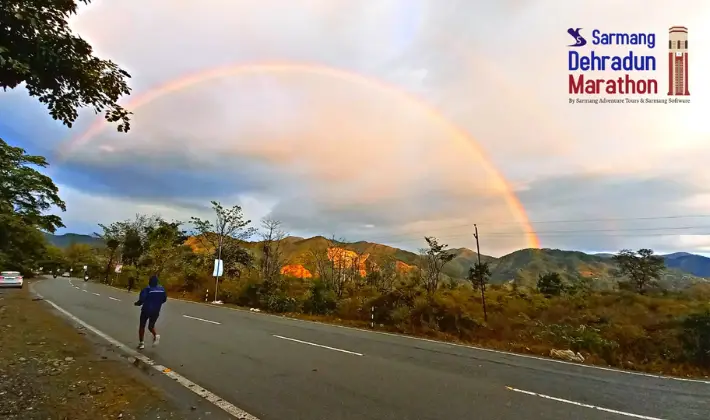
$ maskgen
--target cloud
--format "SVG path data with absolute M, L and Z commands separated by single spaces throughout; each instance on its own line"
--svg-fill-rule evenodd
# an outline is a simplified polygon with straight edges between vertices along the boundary
M 533 181 L 519 196 L 530 213 L 537 215 L 541 221 L 554 222 L 534 224 L 545 247 L 558 248 L 580 248 L 580 243 L 588 250 L 616 250 L 627 247 L 632 248 L 649 247 L 674 251 L 690 242 L 678 238 L 710 233 L 710 215 L 701 216 L 710 203 L 709 186 L 699 187 L 682 176 L 616 175 L 591 173 L 564 175 Z
M 468 1 L 382 0 L 375 5 L 342 0 L 210 0 L 191 2 L 125 0 L 91 3 L 72 20 L 73 27 L 95 47 L 97 54 L 114 60 L 130 71 L 134 93 L 125 104 L 135 112 L 131 133 L 119 135 L 112 126 L 103 128 L 63 160 L 53 159 L 50 173 L 59 184 L 70 209 L 65 216 L 69 228 L 85 229 L 87 223 L 130 217 L 138 210 L 184 219 L 194 214 L 206 215 L 210 199 L 243 204 L 254 221 L 271 212 L 295 235 L 334 234 L 352 239 L 369 239 L 413 249 L 423 244 L 423 235 L 437 235 L 453 246 L 474 246 L 471 224 L 478 223 L 485 252 L 496 255 L 529 245 L 529 239 L 490 164 L 499 170 L 515 188 L 531 220 L 627 219 L 636 217 L 709 213 L 710 200 L 707 192 L 710 127 L 704 118 L 710 99 L 710 61 L 702 52 L 710 44 L 709 3 L 697 0 L 675 9 L 658 0 L 600 1 L 593 8 L 553 1 L 502 1 L 483 4 Z M 566 89 L 567 26 L 618 31 L 653 31 L 663 38 L 669 25 L 688 25 L 693 50 L 690 64 L 692 103 L 681 105 L 568 105 Z M 585 230 L 584 234 L 541 234 L 543 246 L 596 250 L 646 245 L 664 249 L 706 246 L 679 235 L 655 236 L 631 229 L 703 224 L 698 220 L 655 219 L 537 224 L 537 230 Z M 90 112 L 83 112 L 74 130 L 63 129 L 20 90 L 2 95 L 0 134 L 36 153 L 54 156 L 64 140 L 77 138 L 94 120 Z M 188 75 L 230 64 L 299 63 L 300 67 L 274 69 L 264 66 L 204 81 L 160 97 L 138 108 L 130 105 L 148 90 Z M 665 50 L 657 47 L 658 62 L 665 63 Z M 652 74 L 665 87 L 665 71 Z M 341 74 L 323 71 L 325 67 L 341 69 Z

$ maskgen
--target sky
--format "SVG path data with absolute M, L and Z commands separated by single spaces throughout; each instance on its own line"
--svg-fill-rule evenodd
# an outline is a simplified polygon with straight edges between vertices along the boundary
M 99 0 L 83 8 L 71 21 L 72 28 L 94 46 L 96 55 L 115 61 L 131 74 L 132 94 L 120 102 L 134 113 L 131 132 L 124 134 L 89 111 L 83 111 L 72 130 L 51 119 L 44 108 L 21 87 L 0 94 L 0 136 L 9 143 L 49 157 L 49 171 L 67 204 L 62 232 L 93 233 L 99 224 L 131 218 L 138 212 L 186 221 L 192 216 L 212 217 L 209 201 L 241 206 L 256 227 L 264 216 L 280 220 L 288 234 L 306 237 L 320 234 L 353 241 L 368 240 L 412 250 L 425 246 L 424 236 L 434 236 L 450 246 L 474 248 L 473 224 L 479 228 L 481 253 L 497 256 L 534 245 L 532 231 L 537 232 L 541 247 L 603 252 L 649 247 L 659 252 L 710 252 L 710 124 L 702 111 L 710 108 L 710 63 L 710 18 L 710 2 L 687 0 L 678 8 L 657 0 L 560 2 L 555 0 L 490 2 L 467 0 L 205 0 L 198 2 L 167 0 L 110 2 Z M 690 104 L 569 104 L 568 85 L 569 27 L 578 28 L 591 42 L 590 31 L 656 33 L 657 48 L 632 47 L 635 53 L 656 56 L 658 71 L 630 76 L 658 79 L 660 98 L 666 98 L 668 27 L 678 25 L 689 27 Z M 628 46 L 588 46 L 581 50 L 613 55 L 626 54 Z M 612 71 L 586 77 L 613 77 Z

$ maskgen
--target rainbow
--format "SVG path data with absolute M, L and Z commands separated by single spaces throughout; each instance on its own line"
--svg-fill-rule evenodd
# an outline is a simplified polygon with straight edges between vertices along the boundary
M 133 110 L 172 93 L 177 92 L 192 86 L 216 79 L 252 74 L 277 73 L 302 73 L 326 77 L 368 88 L 375 88 L 403 99 L 417 107 L 433 121 L 440 125 L 457 144 L 470 151 L 481 164 L 485 171 L 491 175 L 497 187 L 501 189 L 506 203 L 517 221 L 523 228 L 529 247 L 540 248 L 540 242 L 523 206 L 508 181 L 496 167 L 476 140 L 466 132 L 452 123 L 437 110 L 421 99 L 399 88 L 378 80 L 349 71 L 318 64 L 285 62 L 260 62 L 256 63 L 233 64 L 201 71 L 175 79 L 141 94 L 129 101 L 126 107 Z M 95 121 L 82 135 L 70 140 L 60 147 L 58 159 L 63 160 L 79 147 L 87 143 L 108 124 L 101 117 Z

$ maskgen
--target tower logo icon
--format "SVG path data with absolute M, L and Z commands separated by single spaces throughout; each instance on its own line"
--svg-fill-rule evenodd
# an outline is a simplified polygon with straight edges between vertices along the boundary
M 669 29 L 669 73 L 668 96 L 689 96 L 688 61 L 688 28 L 681 26 L 674 26 Z

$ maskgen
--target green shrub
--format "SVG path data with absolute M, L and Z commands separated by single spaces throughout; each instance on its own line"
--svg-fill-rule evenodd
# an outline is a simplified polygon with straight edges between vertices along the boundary
M 690 315 L 685 318 L 682 323 L 683 333 L 680 337 L 687 355 L 689 359 L 705 367 L 710 367 L 710 309 L 706 309 L 704 312 Z
M 320 280 L 316 280 L 312 285 L 310 289 L 310 293 L 308 297 L 304 302 L 303 307 L 305 312 L 311 314 L 325 315 L 334 311 L 337 306 L 337 299 L 334 293 Z
M 262 295 L 262 306 L 267 310 L 271 312 L 277 313 L 296 312 L 300 310 L 299 302 L 294 298 L 286 295 L 280 290 L 275 291 L 275 292 Z

